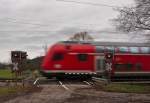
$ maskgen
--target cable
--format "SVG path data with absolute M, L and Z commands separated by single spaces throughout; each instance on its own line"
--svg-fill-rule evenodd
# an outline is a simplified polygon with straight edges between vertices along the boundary
M 42 24 L 38 24 L 38 23 L 22 22 L 22 21 L 17 21 L 17 19 L 14 19 L 14 18 L 1 18 L 1 20 L 3 20 L 4 21 L 4 19 L 5 19 L 5 22 L 17 23 L 17 24 L 30 24 L 30 25 L 40 26 L 41 27 L 41 26 L 45 26 L 45 27 L 52 26 L 52 25 L 55 25 L 56 23 L 55 24 L 51 24 L 51 25 L 42 25 Z M 41 31 L 41 30 L 0 30 L 0 32 L 34 32 L 35 31 L 35 32 L 49 32 L 49 30 L 43 30 Z M 71 23 L 75 25 L 80 25 L 80 27 L 84 27 L 87 28 L 92 26 L 96 26 L 101 24 L 80 24 L 80 23 Z M 57 22 L 58 23 L 58 22 Z
M 48 25 L 49 24 L 45 25 L 46 24 L 33 23 L 26 21 L 28 22 L 18 21 L 17 19 L 11 18 L 0 18 L 0 20 L 4 20 L 2 21 L 6 20 L 4 21 L 13 23 L 22 24 L 27 24 L 39 26 L 52 26 L 53 24 Z M 90 26 L 99 25 L 101 24 L 85 24 L 75 23 L 71 23 L 73 24 L 80 25 L 84 26 L 82 25 L 86 26 Z M 60 22 L 55 22 L 54 24 L 59 23 Z
M 13 18 L 5 18 L 5 19 L 7 19 L 7 22 L 17 23 L 18 24 L 19 23 L 19 24 L 30 24 L 30 25 L 37 25 L 37 26 L 50 26 L 50 25 L 38 24 L 38 23 L 22 22 L 22 21 L 16 21 L 16 19 L 13 19 Z M 11 21 L 10 20 L 11 19 Z M 4 18 L 3 18 L 4 19 Z
M 122 7 L 115 6 L 104 4 L 97 3 L 87 2 L 76 1 L 70 0 L 55 0 L 57 1 L 66 2 L 70 2 L 80 4 L 85 4 L 95 6 L 103 6 L 113 8 L 120 8 Z
M 57 29 L 56 31 L 46 30 L 0 30 L 0 32 L 57 32 Z

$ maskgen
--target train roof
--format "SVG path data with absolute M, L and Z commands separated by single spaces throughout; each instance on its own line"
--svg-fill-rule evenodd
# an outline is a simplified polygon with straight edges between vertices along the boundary
M 96 46 L 114 46 L 112 47 L 119 46 L 123 46 L 136 47 L 150 47 L 150 43 L 138 43 L 124 42 L 106 42 L 92 41 L 93 42 L 89 41 L 62 41 L 59 43 L 70 44 L 88 44 Z

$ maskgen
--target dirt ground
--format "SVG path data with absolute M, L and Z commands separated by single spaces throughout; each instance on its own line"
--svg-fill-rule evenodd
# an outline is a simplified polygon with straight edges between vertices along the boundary
M 5 102 L 3 103 L 150 103 L 150 94 L 144 94 L 126 93 L 114 93 L 104 92 L 96 89 L 90 86 L 86 85 L 82 85 L 72 84 L 66 85 L 69 89 L 66 90 L 66 89 L 59 85 L 54 85 L 56 84 L 50 85 L 51 84 L 47 85 L 43 85 L 40 87 L 44 88 L 39 92 L 31 93 L 27 95 L 19 96 L 15 98 Z

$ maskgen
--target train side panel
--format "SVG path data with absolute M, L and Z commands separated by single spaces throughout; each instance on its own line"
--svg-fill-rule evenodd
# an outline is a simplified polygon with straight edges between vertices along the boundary
M 133 76 L 149 76 L 150 78 L 150 49 L 149 47 L 121 47 L 123 46 L 113 47 L 108 45 L 106 46 L 100 45 L 96 46 L 88 44 L 68 44 L 58 43 L 50 48 L 47 54 L 44 59 L 42 66 L 42 72 L 46 74 L 48 74 L 48 76 L 53 76 L 51 75 L 57 76 L 57 74 L 83 74 L 81 75 L 89 74 L 93 74 L 98 73 L 96 74 L 101 74 L 109 70 L 112 70 L 108 72 L 112 72 L 111 76 L 124 76 L 128 77 Z M 112 54 L 112 58 L 107 58 L 107 54 L 110 54 L 108 53 Z M 133 48 L 135 51 L 135 48 L 139 51 L 137 52 L 132 52 Z
M 130 76 L 134 75 L 136 76 L 140 75 L 142 76 L 147 75 L 147 76 L 149 75 L 150 77 L 150 55 L 148 54 L 116 54 L 114 57 L 113 65 L 113 69 L 112 70 L 114 74 L 115 76 L 115 74 L 118 75 L 126 75 Z

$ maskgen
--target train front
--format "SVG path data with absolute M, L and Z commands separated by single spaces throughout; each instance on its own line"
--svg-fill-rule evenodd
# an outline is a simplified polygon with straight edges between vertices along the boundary
M 54 77 L 62 77 L 67 76 L 71 77 L 79 75 L 79 76 L 81 75 L 83 76 L 88 75 L 94 73 L 95 73 L 94 59 L 95 57 L 90 53 L 93 53 L 95 49 L 94 50 L 94 46 L 90 45 L 76 44 L 71 44 L 57 43 L 50 48 L 43 61 L 42 68 L 42 74 L 47 77 L 49 78 Z

